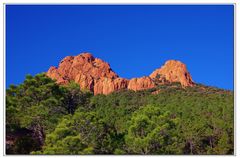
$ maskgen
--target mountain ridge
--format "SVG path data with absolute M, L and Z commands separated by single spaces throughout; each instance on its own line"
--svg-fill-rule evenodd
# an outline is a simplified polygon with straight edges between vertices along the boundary
M 91 53 L 87 52 L 83 52 L 78 55 L 74 56 L 68 56 L 61 60 L 58 67 L 52 66 L 49 69 L 46 74 L 49 78 L 55 79 L 58 84 L 65 85 L 72 81 L 79 84 L 81 89 L 86 89 L 92 91 L 95 95 L 100 94 L 107 94 L 124 89 L 134 90 L 135 91 L 148 89 L 153 88 L 160 84 L 164 84 L 169 83 L 178 82 L 184 87 L 191 87 L 195 85 L 189 72 L 188 72 L 185 64 L 179 61 L 175 60 L 170 60 L 166 61 L 164 65 L 154 71 L 148 76 L 143 76 L 141 77 L 128 79 L 120 77 L 117 73 L 112 70 L 109 63 L 106 62 L 99 58 L 95 58 Z

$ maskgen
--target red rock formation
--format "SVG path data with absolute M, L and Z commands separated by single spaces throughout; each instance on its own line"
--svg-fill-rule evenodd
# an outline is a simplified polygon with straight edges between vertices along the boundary
M 94 94 L 108 94 L 114 91 L 121 90 L 119 89 L 127 88 L 128 80 L 120 78 L 118 78 L 118 75 L 114 72 L 111 69 L 109 64 L 101 60 L 102 59 L 95 58 L 89 53 L 83 53 L 74 57 L 72 56 L 68 56 L 63 59 L 60 63 L 58 68 L 54 67 L 50 67 L 50 68 L 47 73 L 47 76 L 58 81 L 56 82 L 60 84 L 66 84 L 70 82 L 68 81 L 74 81 L 80 85 L 81 89 L 86 89 L 94 92 Z
M 145 77 L 138 78 L 134 78 L 130 80 L 128 85 L 128 89 L 136 91 L 141 90 L 153 88 L 155 87 L 155 84 L 151 78 L 149 77 L 143 76 Z
M 46 75 L 51 78 L 57 81 L 58 84 L 65 84 L 69 83 L 69 80 L 63 78 L 63 76 L 59 73 L 57 68 L 55 67 L 50 67 L 50 68 L 47 73 Z
M 123 89 L 129 89 L 134 91 L 147 89 L 155 87 L 155 83 L 156 79 L 163 84 L 169 82 L 180 82 L 184 86 L 193 86 L 194 84 L 189 73 L 187 71 L 186 66 L 182 63 L 178 61 L 172 60 L 166 62 L 164 66 L 159 69 L 155 70 L 149 77 L 133 78 L 134 79 L 128 80 L 123 78 L 119 78 L 117 74 L 111 69 L 109 64 L 100 59 L 94 57 L 89 53 L 83 53 L 76 56 L 68 56 L 63 59 L 60 63 L 58 68 L 54 67 L 50 67 L 46 75 L 53 79 L 55 79 L 57 83 L 63 85 L 68 84 L 71 80 L 79 84 L 81 89 L 86 89 L 91 91 L 95 94 L 106 94 Z M 160 74 L 160 79 L 158 75 L 158 74 Z
M 160 68 L 155 70 L 150 76 L 150 77 L 155 79 L 157 78 L 162 79 L 164 77 L 167 81 L 171 83 L 174 82 L 180 82 L 183 87 L 189 86 L 193 86 L 194 84 L 194 83 L 188 71 L 187 70 L 186 65 L 182 63 L 179 61 L 173 60 L 169 60 Z M 161 76 L 158 76 L 159 75 Z
M 90 75 L 81 74 L 77 74 L 75 77 L 74 81 L 80 85 L 81 89 L 85 89 L 88 90 L 93 91 L 94 87 L 94 78 Z
M 95 96 L 97 94 L 108 94 L 112 92 L 127 88 L 128 84 L 129 81 L 126 79 L 120 78 L 112 79 L 108 78 L 104 77 L 106 78 L 101 78 L 95 82 L 94 91 Z

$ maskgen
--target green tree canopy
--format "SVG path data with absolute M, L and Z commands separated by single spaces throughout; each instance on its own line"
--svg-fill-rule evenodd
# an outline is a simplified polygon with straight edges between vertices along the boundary
M 163 112 L 160 108 L 152 105 L 148 105 L 136 111 L 133 115 L 129 123 L 128 133 L 125 138 L 128 149 L 130 153 L 137 154 L 171 154 L 176 152 L 177 142 L 176 125 L 178 122 L 178 118 L 172 117 L 168 111 Z

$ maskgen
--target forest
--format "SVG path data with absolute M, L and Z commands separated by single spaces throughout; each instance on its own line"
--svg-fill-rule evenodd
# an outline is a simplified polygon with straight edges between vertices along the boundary
M 81 90 L 78 84 L 71 82 L 70 84 L 63 86 L 57 84 L 43 73 L 33 76 L 27 75 L 25 80 L 22 84 L 9 86 L 6 91 L 6 120 L 5 124 L 6 132 L 6 154 L 24 154 L 73 155 L 94 154 L 140 155 L 144 154 L 153 155 L 209 155 L 234 154 L 234 96 L 233 91 L 226 90 L 200 84 L 190 87 L 182 88 L 179 83 L 172 83 L 160 85 L 155 88 L 140 91 L 124 90 L 114 92 L 108 95 L 94 95 L 90 92 L 86 90 Z

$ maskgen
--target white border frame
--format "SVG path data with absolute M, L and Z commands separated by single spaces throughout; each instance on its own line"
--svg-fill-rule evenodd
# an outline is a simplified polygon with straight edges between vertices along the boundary
M 83 5 L 100 5 L 109 4 L 116 5 L 121 4 L 132 5 L 136 4 L 143 5 L 155 5 L 153 4 L 160 5 L 201 5 L 205 4 L 208 5 L 215 4 L 224 5 L 229 4 L 234 4 L 234 47 L 234 99 L 234 155 L 239 157 L 239 151 L 240 147 L 238 142 L 240 141 L 240 134 L 238 128 L 240 127 L 239 122 L 240 124 L 239 118 L 240 110 L 237 106 L 239 102 L 238 97 L 239 99 L 240 95 L 236 92 L 239 88 L 237 81 L 240 77 L 238 72 L 237 74 L 237 70 L 240 70 L 240 63 L 237 63 L 237 61 L 240 61 L 237 55 L 237 47 L 240 43 L 237 41 L 237 37 L 239 37 L 239 32 L 237 31 L 237 27 L 239 23 L 237 20 L 237 16 L 240 11 L 238 10 L 239 2 L 238 0 L 195 0 L 194 2 L 191 0 L 140 0 L 136 1 L 132 0 L 114 0 L 116 1 L 108 0 L 50 0 L 38 0 L 34 1 L 28 0 L 19 1 L 15 0 L 3 0 L 0 9 L 0 14 L 2 14 L 0 17 L 0 22 L 4 22 L 0 26 L 1 31 L 0 32 L 3 38 L 0 38 L 0 48 L 2 48 L 2 55 L 0 55 L 0 61 L 2 61 L 0 70 L 0 74 L 4 74 L 0 79 L 0 83 L 4 83 L 0 87 L 0 99 L 3 103 L 0 109 L 0 114 L 4 114 L 3 119 L 3 123 L 1 120 L 0 128 L 5 126 L 5 84 L 6 74 L 5 70 L 6 66 L 5 41 L 5 14 L 4 16 L 5 10 L 5 4 L 27 5 L 28 4 L 39 5 L 37 4 L 60 5 L 66 5 L 70 4 L 72 5 L 76 4 Z M 5 127 L 1 131 L 0 142 L 1 140 L 0 147 L 0 156 L 5 156 Z M 232 157 L 232 155 L 228 156 L 224 155 L 214 155 L 212 156 L 222 157 L 222 156 L 227 157 Z M 184 157 L 189 155 L 175 155 L 178 157 Z M 44 155 L 40 155 L 37 157 L 47 157 Z M 17 155 L 21 157 L 29 155 L 21 155 L 23 156 Z M 69 157 L 67 156 L 61 155 L 61 157 Z M 190 156 L 193 157 L 201 157 L 199 156 Z M 116 156 L 110 155 L 112 158 Z M 94 157 L 93 155 L 87 157 Z M 106 157 L 101 155 L 99 157 Z M 204 155 L 206 156 L 210 156 L 212 155 Z M 14 156 L 8 156 L 11 157 L 16 157 Z M 32 154 L 28 156 L 33 156 Z M 173 156 L 172 154 L 168 156 Z M 136 155 L 132 157 L 137 157 Z M 125 156 L 127 155 L 122 155 Z M 167 156 L 169 155 L 164 155 Z

